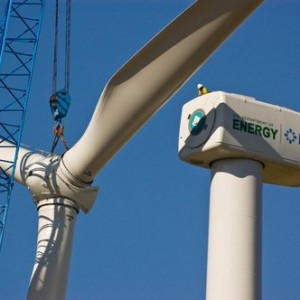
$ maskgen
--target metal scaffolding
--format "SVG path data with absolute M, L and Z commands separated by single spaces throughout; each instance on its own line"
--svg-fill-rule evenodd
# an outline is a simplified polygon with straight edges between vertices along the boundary
M 0 0 L 0 147 L 5 147 L 1 145 L 3 141 L 9 141 L 15 150 L 14 160 L 6 162 L 8 166 L 6 170 L 0 169 L 0 249 L 1 249 L 7 216 L 14 180 L 14 171 L 16 164 L 17 156 L 21 140 L 26 110 L 29 94 L 40 31 L 43 15 L 45 0 L 6 0 L 4 1 Z M 5 171 L 8 169 L 12 170 L 12 176 L 7 176 Z

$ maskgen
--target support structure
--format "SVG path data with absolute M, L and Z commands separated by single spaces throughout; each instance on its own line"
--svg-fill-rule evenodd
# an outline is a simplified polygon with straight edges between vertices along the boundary
M 38 234 L 36 258 L 30 282 L 28 293 L 28 299 L 32 300 L 39 299 L 50 299 L 61 300 L 65 299 L 69 266 L 71 255 L 73 235 L 76 219 L 79 209 L 73 201 L 62 199 L 51 199 L 40 201 L 37 206 L 38 210 Z
M 40 31 L 43 15 L 44 7 L 44 0 L 9 0 L 0 2 L 0 92 L 1 96 L 0 103 L 0 148 L 7 147 L 11 148 L 14 152 L 14 156 L 8 161 L 3 160 L 0 156 L 0 162 L 6 165 L 6 169 L 0 168 L 0 250 L 1 248 L 6 220 L 14 179 L 14 172 L 19 148 L 21 140 L 30 88 Z M 4 141 L 8 141 L 12 144 L 3 146 Z
M 256 161 L 245 159 L 226 159 L 212 163 L 212 172 L 210 202 L 209 231 L 207 277 L 207 300 L 215 300 L 219 299 L 226 300 L 259 300 L 261 296 L 261 221 L 262 180 L 261 178 L 262 172 L 262 164 Z

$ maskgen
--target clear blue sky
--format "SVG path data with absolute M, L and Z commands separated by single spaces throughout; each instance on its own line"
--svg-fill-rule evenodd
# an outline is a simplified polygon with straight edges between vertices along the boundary
M 205 298 L 205 292 L 210 171 L 185 164 L 178 159 L 177 150 L 179 124 L 182 105 L 196 96 L 196 83 L 202 82 L 211 90 L 220 90 L 253 96 L 257 99 L 300 111 L 300 0 L 267 0 L 206 63 L 201 69 L 126 146 L 105 168 L 95 181 L 101 190 L 94 208 L 88 215 L 80 214 L 76 226 L 67 297 L 71 300 L 193 300 Z M 194 1 L 188 0 L 73 0 L 71 93 L 73 101 L 65 126 L 65 134 L 70 145 L 74 144 L 85 130 L 103 87 L 114 72 L 155 34 L 178 14 Z M 300 189 L 264 185 L 263 215 L 263 300 L 300 299 Z M 37 224 L 36 209 L 25 187 L 16 186 L 13 193 L 4 244 L 0 258 L 0 298 L 14 300 L 25 298 L 35 256 Z M 48 0 L 27 117 L 23 142 L 34 147 L 49 150 L 52 142 L 52 122 L 48 106 L 52 76 L 51 63 L 53 27 L 50 22 L 54 1 Z

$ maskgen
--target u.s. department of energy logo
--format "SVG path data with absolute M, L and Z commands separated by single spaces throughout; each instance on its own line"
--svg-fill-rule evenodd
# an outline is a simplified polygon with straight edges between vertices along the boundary
M 249 134 L 262 137 L 266 139 L 275 140 L 276 140 L 279 130 L 275 128 L 274 128 L 273 124 L 268 123 L 260 121 L 261 120 L 255 120 L 255 122 L 245 121 L 244 119 L 240 118 L 233 118 L 232 129 Z M 257 122 L 261 122 L 261 124 L 255 123 Z
M 200 133 L 205 126 L 206 117 L 204 112 L 201 110 L 196 110 L 193 114 L 189 116 L 189 130 L 192 135 L 196 135 Z
M 297 139 L 297 138 L 296 134 L 294 130 L 290 128 L 291 129 L 286 130 L 285 134 L 284 135 L 288 143 L 290 144 L 294 143 Z

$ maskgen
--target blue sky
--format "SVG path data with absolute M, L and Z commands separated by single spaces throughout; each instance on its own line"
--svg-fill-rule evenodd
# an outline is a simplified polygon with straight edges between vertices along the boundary
M 300 34 L 300 2 L 296 0 L 267 0 L 206 63 L 201 69 L 115 157 L 103 170 L 94 182 L 101 190 L 95 205 L 88 215 L 80 213 L 76 226 L 69 280 L 67 299 L 144 300 L 192 300 L 205 298 L 210 171 L 188 165 L 180 161 L 177 154 L 178 131 L 182 105 L 196 96 L 196 83 L 202 82 L 211 90 L 220 90 L 248 95 L 260 100 L 297 110 L 300 106 Z M 74 144 L 84 132 L 102 90 L 109 78 L 143 45 L 177 15 L 194 1 L 188 0 L 167 1 L 163 0 L 125 1 L 73 0 L 71 93 L 73 100 L 65 125 L 65 134 L 69 145 Z M 263 300 L 299 299 L 300 289 L 300 189 L 264 185 L 263 200 Z M 4 243 L 0 257 L 0 281 L 1 299 L 25 299 L 35 255 L 37 223 L 36 209 L 25 187 L 16 186 L 13 193 Z M 48 105 L 51 88 L 52 73 L 51 65 L 53 26 L 50 22 L 54 1 L 49 0 L 47 5 L 25 127 L 23 142 L 36 148 L 49 150 L 52 142 L 52 121 Z

